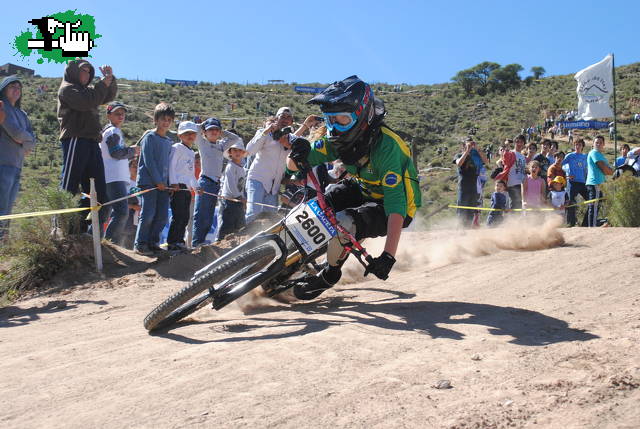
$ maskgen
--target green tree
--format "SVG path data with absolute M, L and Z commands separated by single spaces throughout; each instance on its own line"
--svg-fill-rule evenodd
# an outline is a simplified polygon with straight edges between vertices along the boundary
M 470 70 L 472 73 L 477 87 L 477 91 L 479 95 L 484 95 L 488 92 L 488 88 L 490 77 L 492 72 L 500 68 L 499 64 L 492 62 L 485 61 L 471 68 Z
M 490 77 L 489 87 L 491 91 L 503 93 L 511 89 L 518 89 L 523 81 L 518 73 L 525 69 L 519 64 L 513 63 L 500 68 L 493 70 Z
M 545 73 L 546 75 L 546 69 L 545 71 L 544 67 L 538 66 L 532 66 L 530 70 L 533 75 L 533 78 L 537 80 L 538 79 L 540 79 Z
M 471 69 L 467 69 L 458 72 L 452 79 L 452 81 L 458 84 L 465 91 L 465 95 L 469 96 L 473 91 L 476 85 L 476 77 L 474 73 Z

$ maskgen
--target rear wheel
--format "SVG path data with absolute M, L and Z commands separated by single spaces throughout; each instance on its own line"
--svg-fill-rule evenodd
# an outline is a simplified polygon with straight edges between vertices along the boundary
M 260 271 L 269 265 L 276 255 L 275 248 L 267 243 L 248 250 L 229 260 L 211 269 L 160 304 L 149 313 L 144 320 L 144 327 L 150 331 L 170 326 L 185 317 L 203 307 L 212 299 L 208 289 L 220 284 L 234 282 L 231 284 L 222 286 L 226 289 Z M 238 292 L 234 295 L 233 300 L 242 294 Z M 229 299 L 226 303 L 233 301 Z

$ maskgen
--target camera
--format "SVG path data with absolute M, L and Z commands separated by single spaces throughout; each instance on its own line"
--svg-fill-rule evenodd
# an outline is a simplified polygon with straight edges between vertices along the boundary
M 274 140 L 278 140 L 285 135 L 293 133 L 293 128 L 289 126 L 288 126 L 279 130 L 273 131 L 272 136 Z

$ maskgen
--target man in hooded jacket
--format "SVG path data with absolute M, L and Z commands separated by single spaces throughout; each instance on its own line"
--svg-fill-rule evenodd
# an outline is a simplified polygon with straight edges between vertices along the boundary
M 99 67 L 104 77 L 93 85 L 89 85 L 95 77 L 95 69 L 87 60 L 75 60 L 68 63 L 58 93 L 58 105 L 57 114 L 60 125 L 60 137 L 63 153 L 63 164 L 61 188 L 75 195 L 81 186 L 83 192 L 88 194 L 90 190 L 90 178 L 94 178 L 98 200 L 101 204 L 107 201 L 104 168 L 101 151 L 99 145 L 102 138 L 98 107 L 115 99 L 117 91 L 117 83 L 110 66 Z M 105 222 L 106 210 L 100 210 L 101 223 Z M 80 205 L 87 207 L 90 202 L 84 198 Z

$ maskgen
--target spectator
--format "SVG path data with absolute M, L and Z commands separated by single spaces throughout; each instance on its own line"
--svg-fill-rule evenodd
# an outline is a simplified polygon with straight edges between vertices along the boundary
M 169 182 L 173 191 L 170 202 L 172 216 L 167 239 L 168 250 L 175 251 L 186 250 L 184 236 L 190 217 L 191 193 L 196 187 L 196 181 L 194 173 L 195 154 L 192 148 L 199 130 L 198 124 L 190 121 L 183 121 L 179 125 L 177 134 L 182 143 L 175 143 L 172 147 L 169 168 Z
M 521 152 L 525 144 L 525 137 L 522 135 L 518 135 L 514 140 L 515 148 L 513 162 L 511 166 L 506 165 L 506 156 L 505 159 L 505 170 L 508 171 L 508 178 L 507 180 L 508 190 L 512 205 L 512 209 L 522 209 L 522 184 L 525 178 L 525 173 L 526 161 L 525 156 L 521 154 Z M 503 177 L 498 176 L 500 180 Z
M 60 137 L 63 153 L 63 164 L 61 188 L 76 195 L 80 186 L 85 194 L 90 194 L 90 178 L 94 178 L 98 202 L 107 202 L 107 195 L 103 160 L 99 144 L 102 139 L 101 127 L 99 121 L 98 106 L 114 100 L 117 92 L 117 83 L 110 66 L 106 65 L 100 68 L 104 77 L 93 86 L 89 86 L 95 75 L 94 67 L 86 60 L 72 60 L 67 64 L 62 82 L 58 91 L 58 101 L 57 114 L 60 125 Z M 107 213 L 106 209 L 99 210 L 100 224 L 105 224 Z M 88 207 L 90 201 L 85 198 L 81 200 L 81 206 Z
M 621 149 L 621 156 L 617 158 L 616 157 L 615 167 L 617 168 L 621 166 L 626 162 L 626 158 L 630 150 L 630 146 L 627 144 L 623 144 L 622 148 Z
M 544 180 L 539 176 L 540 168 L 540 164 L 536 161 L 532 161 L 529 165 L 529 174 L 522 183 L 522 190 L 523 208 L 528 209 L 533 209 L 542 207 L 546 197 L 546 185 Z
M 487 226 L 498 226 L 503 220 L 503 214 L 510 206 L 510 199 L 507 190 L 507 183 L 503 180 L 498 180 L 495 184 L 495 191 L 491 197 L 491 208 L 495 210 L 490 212 L 487 218 Z
M 615 134 L 616 128 L 614 123 L 612 121 L 609 125 L 609 136 L 611 140 L 613 140 L 615 136 Z
M 129 213 L 123 233 L 124 240 L 122 244 L 125 248 L 133 250 L 134 248 L 135 237 L 139 220 L 139 216 L 141 208 L 141 197 L 130 197 L 127 202 Z M 138 158 L 136 157 L 129 161 L 129 169 L 128 192 L 129 194 L 133 194 L 137 192 L 137 180 Z
M 557 175 L 550 183 L 551 190 L 549 194 L 551 206 L 556 209 L 556 213 L 562 216 L 562 219 L 565 219 L 565 208 L 569 200 L 568 193 L 564 189 L 566 182 L 565 177 Z
M 453 162 L 457 167 L 458 178 L 457 197 L 457 205 L 467 207 L 478 207 L 478 178 L 480 169 L 486 161 L 486 157 L 482 151 L 478 151 L 476 147 L 476 142 L 469 136 L 461 146 L 462 152 L 455 156 Z M 457 212 L 463 227 L 472 227 L 475 211 L 467 209 L 458 209 Z
M 565 157 L 564 152 L 560 151 L 555 154 L 555 159 L 554 163 L 550 166 L 548 170 L 547 181 L 549 188 L 551 188 L 552 182 L 556 177 L 562 177 L 565 181 L 566 185 L 566 174 L 562 167 L 562 163 Z
M 201 156 L 201 163 L 202 169 L 197 184 L 193 225 L 192 247 L 196 247 L 207 243 L 207 235 L 211 229 L 215 218 L 215 209 L 220 189 L 220 178 L 223 166 L 223 153 L 226 148 L 241 140 L 238 136 L 228 131 L 223 131 L 221 123 L 217 118 L 209 118 L 201 124 L 201 130 L 206 140 L 204 142 L 200 141 L 199 151 Z
M 10 214 L 19 190 L 22 168 L 25 156 L 34 148 L 36 143 L 34 131 L 26 113 L 21 109 L 22 93 L 22 84 L 17 76 L 10 76 L 3 79 L 0 85 L 0 216 Z M 9 221 L 0 221 L 0 239 L 1 241 L 9 225 Z
M 226 166 L 222 182 L 222 199 L 220 203 L 219 215 L 218 240 L 222 240 L 227 235 L 237 231 L 245 225 L 245 202 L 227 200 L 229 199 L 244 200 L 244 187 L 246 179 L 246 172 L 243 166 L 243 159 L 247 154 L 242 141 L 237 141 L 232 146 L 225 150 L 224 157 L 229 161 Z
M 246 147 L 248 153 L 255 156 L 247 175 L 247 203 L 246 222 L 250 223 L 261 211 L 274 211 L 277 209 L 254 204 L 260 203 L 278 207 L 278 194 L 284 173 L 286 162 L 290 147 L 290 140 L 288 134 L 293 132 L 289 127 L 293 124 L 293 117 L 291 109 L 287 107 L 281 107 L 277 112 L 275 119 L 266 123 L 265 127 L 258 130 L 253 138 Z
M 137 230 L 134 249 L 137 253 L 148 256 L 161 251 L 159 245 L 160 235 L 167 222 L 169 202 L 168 186 L 169 176 L 169 160 L 173 143 L 166 135 L 169 128 L 172 124 L 175 116 L 175 112 L 172 106 L 166 103 L 159 103 L 154 110 L 154 120 L 156 128 L 144 136 L 141 142 L 141 153 L 138 170 L 137 185 L 141 190 L 154 189 L 141 195 L 142 202 L 139 223 Z
M 551 164 L 555 162 L 555 153 L 559 150 L 559 146 L 557 141 L 553 140 L 551 140 L 548 154 L 547 155 L 547 159 L 548 157 L 549 164 Z
M 106 108 L 108 123 L 102 130 L 102 140 L 100 145 L 103 162 L 107 196 L 108 202 L 127 196 L 129 189 L 129 160 L 134 158 L 139 152 L 139 147 L 126 147 L 121 127 L 125 120 L 127 110 L 125 106 L 118 102 L 110 102 Z M 105 234 L 105 239 L 109 240 L 118 245 L 122 245 L 123 232 L 128 220 L 129 212 L 127 200 L 123 200 L 106 207 L 107 213 L 112 212 Z
M 568 134 L 568 144 L 571 146 L 573 143 L 574 136 L 573 135 L 573 129 L 569 129 Z
M 598 199 L 602 198 L 602 194 L 598 186 L 606 181 L 606 175 L 610 175 L 614 173 L 602 152 L 605 146 L 605 141 L 603 136 L 599 135 L 594 138 L 593 144 L 593 148 L 589 153 L 587 159 L 587 172 L 586 187 L 589 200 Z M 588 205 L 588 226 L 593 227 L 598 226 L 598 209 L 601 201 L 596 201 Z
M 536 143 L 532 142 L 527 145 L 526 155 L 525 158 L 527 165 L 532 161 L 533 161 L 536 155 L 537 150 L 537 146 Z
M 551 145 L 551 141 L 548 139 L 543 139 L 541 146 L 542 147 L 541 152 L 536 155 L 533 159 L 534 160 L 539 162 L 541 167 L 540 176 L 541 177 L 546 180 L 547 176 L 547 171 L 549 167 L 554 161 L 549 159 L 550 149 Z
M 567 154 L 562 162 L 563 169 L 566 171 L 568 182 L 569 201 L 570 205 L 567 209 L 567 224 L 572 227 L 576 225 L 576 198 L 579 194 L 585 201 L 589 199 L 585 183 L 587 175 L 587 155 L 583 153 L 585 144 L 583 138 L 577 138 L 574 143 L 574 152 Z M 582 226 L 587 226 L 587 213 L 583 219 Z

